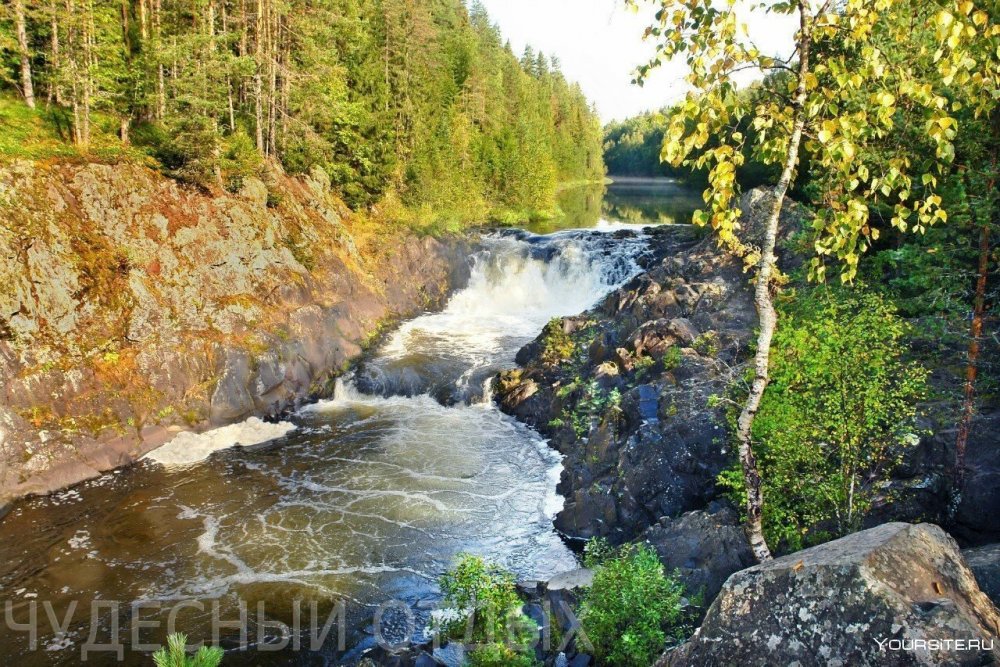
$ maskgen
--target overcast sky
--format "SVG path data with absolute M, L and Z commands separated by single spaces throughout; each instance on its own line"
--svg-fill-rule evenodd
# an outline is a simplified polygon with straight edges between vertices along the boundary
M 602 120 L 622 119 L 647 110 L 658 109 L 684 95 L 684 66 L 672 64 L 657 71 L 643 88 L 631 84 L 633 70 L 652 56 L 652 45 L 642 40 L 643 30 L 651 23 L 652 5 L 638 15 L 625 8 L 624 0 L 482 0 L 504 37 L 510 40 L 515 53 L 520 54 L 527 44 L 547 54 L 557 56 L 568 79 L 580 83 L 588 97 L 597 104 Z M 761 50 L 778 55 L 788 53 L 795 24 L 786 17 L 763 17 L 751 23 L 751 33 Z

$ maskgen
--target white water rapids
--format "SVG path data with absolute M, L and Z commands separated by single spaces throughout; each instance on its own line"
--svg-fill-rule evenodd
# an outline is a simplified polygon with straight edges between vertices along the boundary
M 13 566 L 0 571 L 3 590 L 21 590 L 51 601 L 58 612 L 70 601 L 98 597 L 128 601 L 220 600 L 232 618 L 239 600 L 264 604 L 279 617 L 291 598 L 328 602 L 343 598 L 353 605 L 349 631 L 352 643 L 365 645 L 364 625 L 375 605 L 395 597 L 421 610 L 436 593 L 436 579 L 460 551 L 482 554 L 526 577 L 542 578 L 576 566 L 576 560 L 552 528 L 552 518 L 562 503 L 555 491 L 561 460 L 535 432 L 502 413 L 490 402 L 486 387 L 497 371 L 513 366 L 516 350 L 535 337 L 552 317 L 579 313 L 639 271 L 635 260 L 645 241 L 605 231 L 572 231 L 543 236 L 511 231 L 488 236 L 473 262 L 468 286 L 454 295 L 443 311 L 406 321 L 354 375 L 338 385 L 334 397 L 303 410 L 285 426 L 254 421 L 203 434 L 185 436 L 155 453 L 144 467 L 83 486 L 76 497 L 59 509 L 62 519 L 21 543 L 2 546 L 0 557 L 34 563 L 31 568 Z M 46 499 L 19 506 L 5 522 L 5 532 L 43 524 L 55 501 Z M 34 656 L 0 642 L 0 658 L 16 657 L 20 664 L 36 664 Z M 186 630 L 195 636 L 206 633 L 206 617 L 188 613 Z M 62 648 L 79 642 L 85 627 L 58 638 Z M 251 449 L 230 447 L 271 440 L 270 444 Z M 76 664 L 73 650 L 62 664 Z

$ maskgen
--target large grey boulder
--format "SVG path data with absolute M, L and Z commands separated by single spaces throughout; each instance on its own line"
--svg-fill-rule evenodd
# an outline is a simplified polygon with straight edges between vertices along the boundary
M 999 543 L 962 551 L 963 555 L 974 574 L 981 590 L 996 604 L 1000 604 L 1000 543 Z
M 843 665 L 990 665 L 1000 660 L 1000 614 L 980 589 L 953 539 L 935 525 L 890 523 L 735 573 L 708 611 L 702 626 L 687 643 L 665 655 L 658 664 L 664 666 L 701 665 Z
M 702 594 L 706 604 L 713 601 L 730 575 L 751 566 L 756 562 L 736 512 L 729 508 L 722 507 L 712 511 L 698 510 L 686 513 L 676 518 L 665 517 L 648 529 L 641 538 L 653 546 L 668 573 L 677 571 L 689 594 Z

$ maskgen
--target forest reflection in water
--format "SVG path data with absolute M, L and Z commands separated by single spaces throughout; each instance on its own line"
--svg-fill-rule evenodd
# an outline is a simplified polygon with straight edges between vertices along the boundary
M 612 177 L 609 183 L 590 184 L 571 186 L 560 191 L 557 202 L 561 215 L 549 220 L 538 221 L 526 226 L 530 231 L 543 234 L 565 229 L 587 229 L 605 225 L 690 224 L 693 212 L 703 205 L 700 191 L 675 179 L 661 178 Z

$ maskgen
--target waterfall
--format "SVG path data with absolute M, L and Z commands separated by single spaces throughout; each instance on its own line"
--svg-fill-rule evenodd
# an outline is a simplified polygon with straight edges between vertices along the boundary
M 498 233 L 484 238 L 485 248 L 474 256 L 469 286 L 454 295 L 442 312 L 422 316 L 403 324 L 373 358 L 364 363 L 352 381 L 360 391 L 383 396 L 428 394 L 445 404 L 486 400 L 488 379 L 501 369 L 512 365 L 515 352 L 535 337 L 551 318 L 576 314 L 591 307 L 598 299 L 639 272 L 635 259 L 646 243 L 641 236 L 575 230 L 546 236 L 517 232 Z

